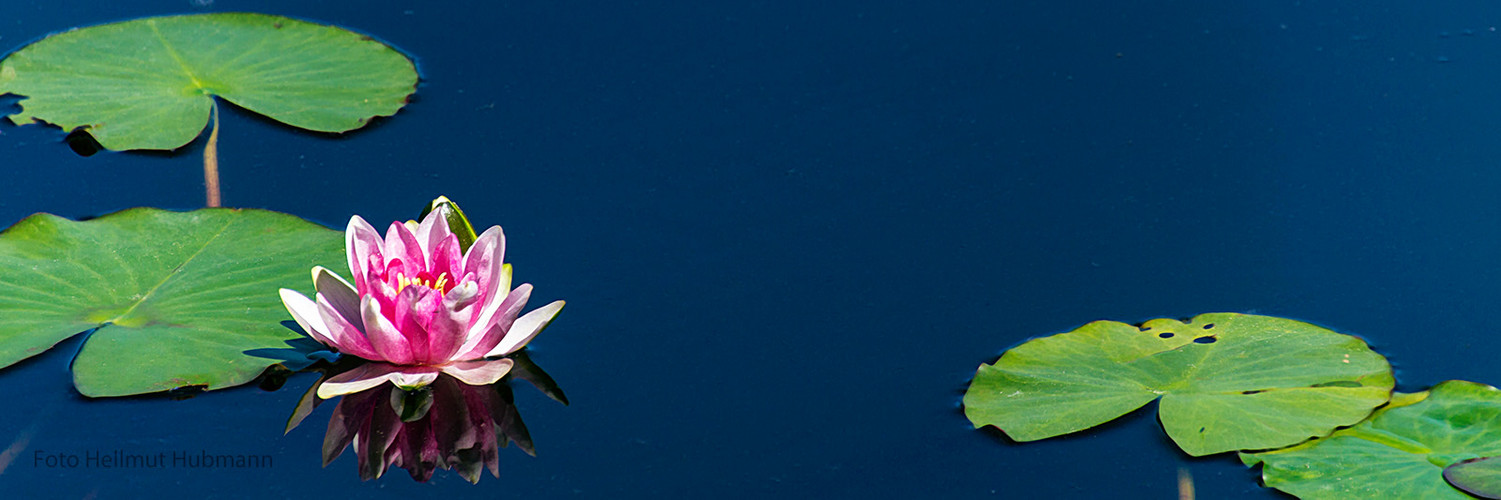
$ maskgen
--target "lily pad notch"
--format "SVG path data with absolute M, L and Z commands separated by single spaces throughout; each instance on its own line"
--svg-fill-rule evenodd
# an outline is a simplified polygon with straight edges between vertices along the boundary
M 113 151 L 142 149 L 171 150 L 186 146 L 210 126 L 204 157 L 206 205 L 220 206 L 217 158 L 218 108 L 215 97 L 290 126 L 326 133 L 342 133 L 363 127 L 374 117 L 395 115 L 415 92 L 419 77 L 413 60 L 392 47 L 367 36 L 341 28 L 286 17 L 252 13 L 215 13 L 147 18 L 71 30 L 49 36 L 20 49 L 0 61 L 0 93 L 22 96 L 21 111 L 8 117 L 14 124 L 51 123 L 67 131 L 84 130 L 105 148 Z

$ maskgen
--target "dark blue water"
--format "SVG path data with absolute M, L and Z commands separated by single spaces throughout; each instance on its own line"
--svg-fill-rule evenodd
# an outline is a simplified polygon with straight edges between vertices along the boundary
M 285 418 L 315 376 L 296 376 L 277 392 L 242 387 L 185 399 L 87 400 L 72 391 L 65 367 L 77 342 L 0 372 L 0 445 L 25 438 L 0 480 L 6 497 L 115 498 L 171 491 L 187 497 L 406 496 L 592 498 L 1174 498 L 1179 467 L 1192 472 L 1200 498 L 1278 498 L 1228 455 L 1190 461 L 1168 443 L 1152 415 L 1142 413 L 1076 436 L 1022 445 L 970 428 L 957 403 L 975 367 L 1017 343 L 1102 318 L 1130 321 L 1214 311 L 1253 312 L 1299 318 L 1364 336 L 1395 362 L 1402 390 L 1417 390 L 1449 378 L 1500 384 L 1501 273 L 1501 6 L 1488 2 L 1260 2 L 1249 8 L 1190 2 L 614 2 L 218 1 L 58 2 L 19 0 L 4 7 L 0 44 L 6 51 L 60 29 L 150 15 L 248 9 L 340 24 L 383 38 L 415 56 L 425 77 L 415 103 L 374 127 L 336 139 L 298 132 L 236 110 L 224 114 L 220 146 L 225 205 L 279 210 L 340 227 L 352 213 L 374 220 L 407 219 L 436 194 L 457 199 L 476 224 L 504 226 L 518 281 L 535 283 L 534 305 L 565 298 L 570 305 L 530 349 L 572 399 L 565 408 L 523 384 L 515 392 L 539 456 L 501 449 L 501 476 L 472 485 L 446 470 L 420 485 L 396 469 L 380 481 L 360 482 L 351 452 L 321 469 L 319 449 L 331 404 L 283 437 Z M 177 155 L 73 154 L 56 128 L 0 126 L 0 225 L 43 211 L 78 218 L 140 205 L 189 210 L 201 205 L 200 142 Z M 35 456 L 96 451 L 270 454 L 274 468 L 161 470 L 49 467 Z

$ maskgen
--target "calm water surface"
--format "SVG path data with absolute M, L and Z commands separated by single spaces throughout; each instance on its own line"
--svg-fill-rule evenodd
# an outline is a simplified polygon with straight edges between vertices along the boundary
M 298 132 L 234 109 L 224 115 L 220 147 L 226 205 L 279 210 L 339 227 L 352 213 L 376 220 L 407 219 L 436 194 L 458 199 L 476 224 L 505 226 L 518 280 L 536 284 L 533 305 L 566 298 L 570 305 L 530 349 L 572 399 L 565 407 L 522 385 L 515 399 L 536 443 L 537 457 L 501 449 L 501 476 L 471 485 L 447 471 L 420 485 L 397 469 L 378 481 L 360 482 L 352 452 L 321 468 L 319 450 L 331 404 L 284 436 L 286 418 L 315 375 L 294 376 L 280 392 L 241 387 L 177 401 L 160 397 L 89 401 L 72 391 L 66 368 L 78 341 L 0 372 L 0 443 L 13 442 L 0 487 L 18 498 L 120 498 L 172 491 L 192 498 L 358 497 L 729 498 L 1175 498 L 1177 469 L 1193 473 L 1200 498 L 1278 498 L 1229 456 L 1189 461 L 1173 448 L 1147 413 L 1071 437 L 1021 445 L 970 428 L 957 403 L 975 367 L 1012 345 L 1102 318 L 1132 321 L 1213 311 L 1259 312 L 1308 320 L 1365 337 L 1395 362 L 1405 391 L 1456 378 L 1501 384 L 1492 352 L 1500 346 L 1501 166 L 1501 6 L 1488 2 L 1260 2 L 1249 8 L 1170 0 L 1146 6 L 1109 2 L 632 2 L 201 1 L 59 2 L 19 0 L 2 8 L 0 46 L 9 51 L 55 30 L 150 15 L 251 10 L 335 23 L 375 35 L 415 56 L 425 79 L 412 106 L 366 130 L 336 138 Z M 56 128 L 0 126 L 0 225 L 39 211 L 80 218 L 137 206 L 191 209 L 201 205 L 200 142 L 177 154 L 73 154 Z M 217 452 L 271 456 L 267 468 L 62 466 L 46 456 Z

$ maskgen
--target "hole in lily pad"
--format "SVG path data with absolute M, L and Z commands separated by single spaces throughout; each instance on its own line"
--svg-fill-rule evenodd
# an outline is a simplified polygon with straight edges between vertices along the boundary
M 1159 338 L 1168 339 L 1166 338 L 1171 338 L 1175 335 L 1171 332 L 1165 332 L 1158 335 Z
M 1217 340 L 1215 336 L 1210 335 L 1210 336 L 1199 337 L 1194 339 L 1194 342 L 1200 344 L 1208 344 L 1213 343 Z
M 1203 326 L 1202 328 L 1206 330 L 1214 328 L 1215 324 L 1211 323 Z
M 85 128 L 79 128 L 70 133 L 65 137 L 64 141 L 75 154 L 84 157 L 89 157 L 103 150 L 103 146 L 98 143 L 93 136 L 86 132 Z

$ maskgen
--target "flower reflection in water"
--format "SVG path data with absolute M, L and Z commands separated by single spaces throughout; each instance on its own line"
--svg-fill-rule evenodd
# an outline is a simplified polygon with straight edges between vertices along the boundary
M 551 378 L 531 363 L 523 351 L 513 356 L 517 363 L 509 377 L 491 385 L 469 385 L 445 373 L 421 389 L 405 390 L 390 384 L 383 384 L 367 390 L 342 396 L 331 417 L 323 445 L 323 462 L 325 467 L 352 445 L 357 456 L 360 476 L 365 480 L 379 478 L 392 466 L 406 469 L 415 480 L 426 483 L 438 468 L 451 469 L 472 483 L 477 483 L 484 469 L 499 478 L 498 449 L 513 443 L 524 452 L 535 455 L 530 436 L 515 406 L 512 391 L 507 382 L 512 376 L 526 379 L 554 399 L 567 404 L 566 399 Z M 288 430 L 296 426 L 321 400 L 309 389 L 289 423 Z

